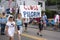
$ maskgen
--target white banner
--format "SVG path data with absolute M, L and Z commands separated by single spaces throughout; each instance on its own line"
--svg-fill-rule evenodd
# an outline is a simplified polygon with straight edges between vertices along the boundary
M 27 5 L 29 6 L 25 5 L 20 5 L 20 13 L 21 13 L 23 18 L 36 18 L 41 17 L 41 6 L 39 5 Z

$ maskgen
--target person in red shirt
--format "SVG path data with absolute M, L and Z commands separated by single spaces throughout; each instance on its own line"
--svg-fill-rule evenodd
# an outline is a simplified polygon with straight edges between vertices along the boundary
M 43 25 L 43 21 L 41 16 L 39 19 L 38 17 L 38 24 L 39 28 L 38 26 L 39 30 L 37 33 L 37 35 L 43 36 L 42 35 Z

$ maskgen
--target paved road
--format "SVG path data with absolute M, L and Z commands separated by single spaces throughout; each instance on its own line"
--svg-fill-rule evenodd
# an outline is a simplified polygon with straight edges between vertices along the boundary
M 48 39 L 47 40 L 60 40 L 60 32 L 56 32 L 56 31 L 54 32 L 54 31 L 43 30 L 43 32 L 42 33 L 43 35 L 42 38 Z M 37 29 L 29 28 L 28 30 L 30 31 L 27 34 L 29 34 L 29 35 L 34 35 L 38 37 L 41 37 L 37 35 L 36 32 L 39 31 Z M 32 33 L 34 33 L 32 34 Z M 33 30 L 32 29 L 33 29 Z M 32 31 L 31 30 L 32 30 Z
M 29 34 L 30 33 L 29 29 L 30 31 L 30 28 L 28 28 L 29 30 L 26 32 L 23 31 L 23 33 L 21 37 L 21 40 L 46 40 L 43 38 L 39 37 L 35 35 L 32 34 L 34 34 L 32 30 L 33 30 L 32 28 L 31 32 L 33 33 Z M 0 35 L 0 40 L 10 40 L 8 39 L 10 38 L 5 35 Z M 17 34 L 15 34 L 14 39 L 14 40 L 18 40 L 18 38 Z M 24 31 L 24 26 L 23 29 Z
M 0 40 L 9 40 L 9 36 L 8 38 L 6 35 L 2 36 L 4 35 L 0 35 Z M 34 40 L 36 39 L 32 39 L 27 37 L 22 36 L 21 40 Z M 18 40 L 18 36 L 15 35 L 15 36 L 14 40 Z
M 60 32 L 49 31 L 47 30 L 43 30 L 42 34 L 44 35 L 42 37 L 38 35 L 37 34 L 38 29 L 32 28 L 28 28 L 27 32 L 24 32 L 23 30 L 22 38 L 20 39 L 25 40 L 60 40 Z M 0 40 L 8 40 L 8 37 L 6 35 L 2 36 L 4 35 L 0 35 Z M 15 33 L 15 38 L 13 39 L 18 40 L 18 38 L 16 34 Z M 23 28 L 24 28 L 24 27 L 23 26 Z

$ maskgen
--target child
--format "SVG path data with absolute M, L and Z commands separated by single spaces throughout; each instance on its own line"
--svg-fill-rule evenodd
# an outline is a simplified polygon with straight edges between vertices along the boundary
M 25 32 L 27 32 L 27 27 L 28 29 L 30 19 L 29 18 L 25 18 L 24 22 L 25 28 Z
M 42 36 L 42 33 L 41 35 L 43 28 L 43 22 L 42 17 L 39 22 L 39 32 L 36 34 Z
M 14 40 L 14 36 L 15 30 L 15 23 L 13 19 L 13 16 L 10 16 L 6 24 L 6 32 L 10 38 L 8 39 L 10 40 Z
M 20 34 L 21 36 L 22 32 L 23 21 L 21 17 L 22 17 L 21 13 L 19 13 L 17 18 L 16 23 L 18 31 L 18 34 L 19 40 L 21 40 Z

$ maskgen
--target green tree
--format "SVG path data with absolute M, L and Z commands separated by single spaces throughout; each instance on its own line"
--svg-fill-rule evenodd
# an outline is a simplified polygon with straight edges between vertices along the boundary
M 52 11 L 47 9 L 46 10 L 45 12 L 48 18 L 54 18 L 54 15 L 58 13 L 56 11 Z
M 46 3 L 46 5 L 57 5 L 55 4 L 60 5 L 60 0 L 47 0 Z
M 1 3 L 1 0 L 0 1 Z
M 57 4 L 59 4 L 60 6 L 60 0 L 57 0 Z

